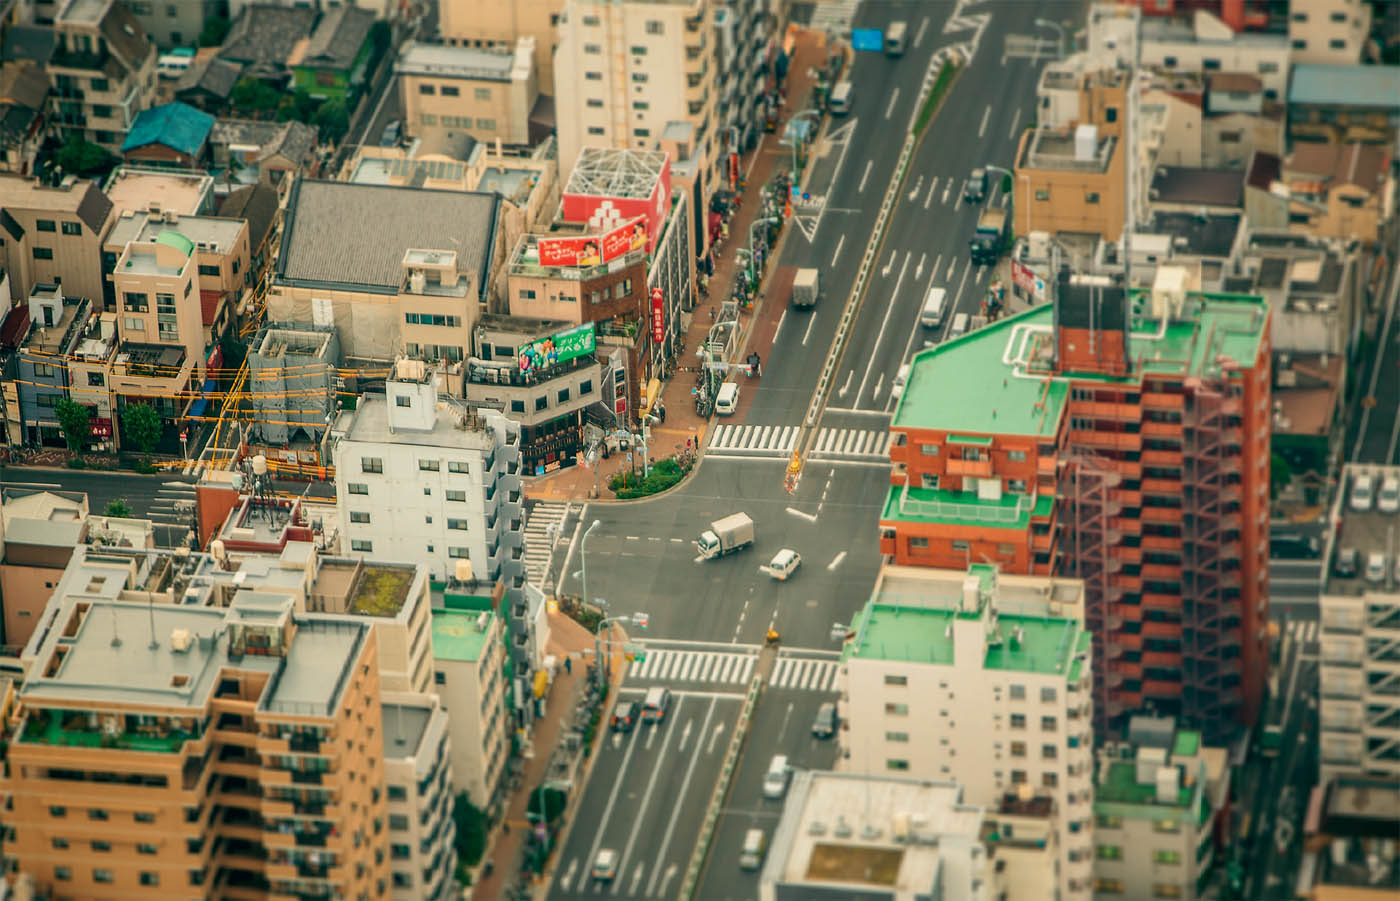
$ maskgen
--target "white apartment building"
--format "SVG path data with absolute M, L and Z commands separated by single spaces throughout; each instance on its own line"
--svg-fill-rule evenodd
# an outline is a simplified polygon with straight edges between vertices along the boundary
M 714 59 L 712 13 L 707 0 L 568 0 L 558 21 L 558 45 L 554 60 L 554 88 L 561 183 L 567 183 L 581 149 L 586 146 L 652 150 L 670 122 L 688 122 L 694 127 L 691 153 L 701 161 L 700 171 L 712 173 L 703 190 L 707 205 L 713 186 L 717 155 L 716 86 L 720 76 Z
M 337 499 L 346 550 L 375 560 L 421 561 L 438 582 L 458 573 L 458 562 L 469 562 L 474 580 L 504 581 L 509 588 L 523 585 L 523 522 L 520 475 L 520 427 L 495 410 L 468 408 L 437 394 L 436 374 L 419 361 L 399 360 L 384 395 L 362 395 L 355 410 L 342 412 L 330 432 L 335 450 Z
M 383 693 L 383 746 L 392 878 L 392 898 L 398 901 L 446 901 L 451 895 L 456 859 L 454 821 L 452 817 L 454 791 L 447 714 L 434 694 L 393 694 Z
M 449 727 L 451 768 L 456 787 L 466 792 L 474 806 L 488 808 L 494 800 L 510 747 L 508 732 L 510 724 L 505 705 L 506 663 L 505 643 L 500 619 L 488 609 L 453 609 L 436 609 L 433 614 L 432 635 L 435 664 L 435 688 L 446 710 Z
M 995 810 L 1007 796 L 1044 797 L 1053 803 L 1060 860 L 1060 898 L 1090 898 L 1092 862 L 1092 796 L 1091 637 L 1083 625 L 1082 581 L 999 574 L 994 566 L 974 563 L 967 572 L 887 565 L 880 573 L 870 600 L 851 623 L 839 679 L 844 728 L 841 732 L 841 769 L 876 776 L 896 774 L 926 780 L 953 780 L 965 787 L 968 801 Z
M 944 901 L 990 901 L 1002 897 L 1002 876 L 981 840 L 985 828 L 983 808 L 965 802 L 963 788 L 949 780 L 925 781 L 912 778 L 798 770 L 788 789 L 781 818 L 772 829 L 759 883 L 759 901 L 796 898 L 937 899 Z M 724 860 L 722 866 L 736 866 L 736 861 Z
M 1362 52 L 1369 35 L 1372 19 L 1372 6 L 1363 0 L 1290 0 L 1288 31 L 1292 62 L 1355 65 L 1360 62 Z
M 1190 901 L 1201 896 L 1213 864 L 1217 817 L 1228 805 L 1230 771 L 1227 748 L 1204 746 L 1200 731 L 1177 729 L 1173 717 L 1136 716 L 1130 720 L 1126 742 L 1107 741 L 1099 752 L 1094 802 L 1095 824 L 1095 899 L 1179 899 Z
M 1363 511 L 1350 506 L 1358 476 L 1367 475 L 1377 487 L 1387 479 L 1400 479 L 1400 466 L 1349 465 L 1345 465 L 1332 519 L 1339 527 L 1328 560 L 1330 564 L 1321 599 L 1320 632 L 1321 655 L 1319 676 L 1320 782 L 1325 785 L 1335 777 L 1360 775 L 1400 780 L 1400 653 L 1400 574 L 1395 560 L 1400 559 L 1400 515 L 1379 508 L 1391 504 L 1382 496 Z

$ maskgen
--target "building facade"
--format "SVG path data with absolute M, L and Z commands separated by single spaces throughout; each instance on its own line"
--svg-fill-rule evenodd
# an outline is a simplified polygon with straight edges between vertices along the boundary
M 964 571 L 892 566 L 881 571 L 871 599 L 851 624 L 841 661 L 841 768 L 875 777 L 897 774 L 923 780 L 954 780 L 964 788 L 967 801 L 996 809 L 1006 797 L 1042 798 L 1058 855 L 1056 882 L 1061 899 L 1091 897 L 1092 835 L 1092 693 L 1091 636 L 1083 628 L 1084 585 L 1076 581 L 998 574 L 996 567 L 974 563 Z
M 1267 671 L 1267 545 L 1271 349 L 1268 306 L 1256 297 L 1186 293 L 1181 279 L 1163 267 L 1152 291 L 1128 295 L 1114 277 L 1058 275 L 1051 302 L 916 354 L 906 386 L 895 408 L 891 438 L 892 484 L 880 520 L 882 551 L 900 563 L 962 569 L 970 559 L 994 561 L 1006 572 L 1064 575 L 1085 580 L 1085 624 L 1095 637 L 1094 724 L 1100 731 L 1144 705 L 1179 716 L 1214 740 L 1254 721 Z M 950 380 L 966 380 L 971 372 L 982 388 L 965 403 L 945 389 Z
M 454 821 L 452 817 L 454 788 L 447 714 L 434 694 L 386 694 L 383 706 L 383 739 L 391 868 L 392 898 L 398 901 L 445 901 L 450 898 L 457 858 Z
M 474 805 L 484 809 L 494 804 L 511 745 L 510 720 L 506 715 L 507 663 L 502 621 L 490 609 L 451 608 L 433 611 L 433 644 L 436 689 L 446 712 L 451 741 L 451 764 L 456 787 L 466 793 Z
M 519 0 L 506 4 L 485 0 L 440 0 L 438 33 L 449 46 L 494 49 L 518 47 L 521 37 L 533 38 L 531 66 L 540 92 L 552 96 L 554 91 L 554 58 L 557 47 L 557 27 L 565 0 Z
M 24 303 L 35 284 L 60 285 L 67 296 L 88 299 L 100 304 L 105 294 L 101 247 L 116 219 L 113 203 L 94 182 L 67 179 L 58 187 L 48 187 L 35 180 L 0 176 L 0 219 L 3 223 L 3 242 L 0 246 L 0 265 L 8 275 L 11 301 Z
M 466 135 L 480 141 L 498 141 L 512 145 L 530 145 L 530 117 L 539 93 L 535 74 L 533 38 L 523 36 L 510 52 L 420 43 L 407 44 L 395 64 L 407 135 L 423 140 L 424 153 L 441 153 Z
M 140 25 L 124 3 L 117 0 L 71 0 L 63 5 L 54 22 L 58 45 L 47 67 L 53 83 L 54 125 L 63 137 L 73 134 L 117 153 L 139 113 L 155 102 L 157 49 L 147 38 Z

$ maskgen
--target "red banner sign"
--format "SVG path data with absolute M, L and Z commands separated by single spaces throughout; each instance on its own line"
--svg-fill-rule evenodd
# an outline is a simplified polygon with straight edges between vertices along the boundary
M 739 179 L 739 155 L 736 151 L 729 154 L 729 181 L 730 189 L 734 190 L 737 186 Z
M 1044 300 L 1045 286 L 1044 280 L 1035 274 L 1030 268 L 1019 262 L 1012 260 L 1012 275 L 1013 283 L 1030 297 L 1037 301 Z
M 651 295 L 652 307 L 652 336 L 654 344 L 661 344 L 665 338 L 664 315 L 664 298 L 662 290 L 659 286 L 654 288 Z
M 605 264 L 635 249 L 645 248 L 647 244 L 647 225 L 644 217 L 637 217 L 611 231 L 598 235 L 563 238 L 538 238 L 539 261 L 541 266 L 587 268 Z
M 94 418 L 90 420 L 90 436 L 95 437 L 106 438 L 112 436 L 112 421 L 108 418 Z

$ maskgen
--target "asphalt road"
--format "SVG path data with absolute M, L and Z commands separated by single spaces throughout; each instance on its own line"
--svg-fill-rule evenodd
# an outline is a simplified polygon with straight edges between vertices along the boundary
M 764 798 L 761 786 L 773 754 L 786 754 L 790 766 L 800 769 L 833 769 L 838 747 L 836 738 L 817 739 L 810 732 L 819 704 L 835 700 L 837 694 L 769 687 L 760 698 L 753 716 L 745 754 L 741 757 L 712 841 L 710 852 L 695 897 L 720 901 L 750 901 L 758 896 L 758 871 L 744 871 L 737 866 L 745 833 L 751 828 L 763 828 L 770 841 L 782 811 L 782 801 Z
M 1359 392 L 1360 408 L 1354 411 L 1346 445 L 1347 459 L 1352 462 L 1400 464 L 1400 417 L 1395 412 L 1400 409 L 1400 265 L 1392 269 L 1388 291 L 1381 306 L 1377 341 L 1371 369 L 1360 372 L 1360 380 L 1363 390 Z
M 631 733 L 611 733 L 603 742 L 565 845 L 559 855 L 550 899 L 608 896 L 623 898 L 674 897 L 680 888 L 741 704 L 741 696 L 676 695 L 667 721 L 659 725 L 639 725 Z M 609 883 L 592 879 L 589 870 L 601 849 L 610 849 L 620 854 L 617 877 Z M 637 692 L 624 692 L 623 697 L 640 698 Z

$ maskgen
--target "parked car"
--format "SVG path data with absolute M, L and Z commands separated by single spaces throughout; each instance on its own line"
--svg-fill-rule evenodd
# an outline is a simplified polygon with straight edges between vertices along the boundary
M 835 702 L 825 702 L 819 708 L 812 726 L 812 734 L 818 738 L 829 738 L 836 734 L 838 720 Z
M 1370 473 L 1359 473 L 1353 477 L 1349 505 L 1351 509 L 1358 512 L 1365 512 L 1371 510 L 1375 497 L 1375 479 Z
M 1386 555 L 1379 551 L 1373 551 L 1367 555 L 1365 571 L 1366 580 L 1373 583 L 1381 583 L 1386 579 L 1387 565 Z
M 1392 475 L 1384 478 L 1381 483 L 1377 496 L 1376 506 L 1379 511 L 1386 513 L 1392 513 L 1400 512 L 1400 477 Z
M 612 731 L 631 732 L 639 718 L 639 703 L 635 700 L 624 700 L 616 703 L 614 707 L 610 722 Z
M 1359 553 L 1356 548 L 1343 547 L 1338 550 L 1336 556 L 1333 567 L 1335 575 L 1341 578 L 1354 578 L 1358 575 L 1359 563 Z
M 385 125 L 381 137 L 380 144 L 384 147 L 392 147 L 398 144 L 402 136 L 402 120 L 392 120 Z

